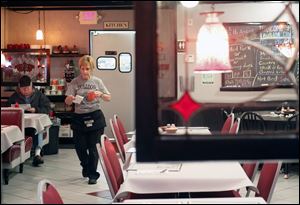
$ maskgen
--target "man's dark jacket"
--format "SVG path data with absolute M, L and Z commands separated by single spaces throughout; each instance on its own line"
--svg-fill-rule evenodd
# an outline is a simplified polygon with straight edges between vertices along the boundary
M 33 106 L 36 110 L 36 113 L 42 113 L 49 114 L 50 110 L 51 110 L 50 105 L 50 101 L 47 97 L 47 96 L 42 93 L 38 90 L 34 88 L 33 88 L 34 90 L 32 95 L 30 98 L 30 103 L 32 108 Z M 8 100 L 7 104 L 10 108 L 11 104 L 15 104 L 16 102 L 19 104 L 27 104 L 23 95 L 17 91 L 8 99 Z

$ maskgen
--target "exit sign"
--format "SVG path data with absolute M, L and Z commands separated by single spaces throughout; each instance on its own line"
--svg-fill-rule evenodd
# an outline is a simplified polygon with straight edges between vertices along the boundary
M 79 16 L 80 25 L 81 24 L 97 24 L 98 20 L 98 15 L 97 11 L 80 11 Z

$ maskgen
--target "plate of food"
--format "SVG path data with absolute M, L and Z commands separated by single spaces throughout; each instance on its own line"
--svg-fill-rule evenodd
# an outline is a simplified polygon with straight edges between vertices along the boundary
M 279 114 L 286 115 L 295 114 L 296 113 L 296 109 L 292 109 L 289 108 L 285 109 L 281 109 L 280 111 L 276 111 L 275 113 L 281 115 Z
M 171 127 L 173 128 L 166 128 L 165 132 L 168 133 L 176 133 L 178 129 L 175 127 Z
M 179 129 L 173 124 L 171 126 L 167 126 L 165 129 L 165 132 L 168 133 L 177 133 L 175 132 Z
M 179 129 L 174 125 L 176 124 L 168 124 L 165 126 L 160 126 L 159 128 L 160 132 L 167 133 L 177 133 L 175 132 Z

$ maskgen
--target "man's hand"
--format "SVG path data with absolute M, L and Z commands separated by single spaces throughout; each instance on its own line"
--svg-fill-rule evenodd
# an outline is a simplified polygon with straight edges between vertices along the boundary
M 26 109 L 26 111 L 33 113 L 37 112 L 35 111 L 37 110 L 33 107 Z

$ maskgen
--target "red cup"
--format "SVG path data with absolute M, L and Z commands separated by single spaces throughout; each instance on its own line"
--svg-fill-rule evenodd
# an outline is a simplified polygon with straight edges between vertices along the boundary
M 93 91 L 89 91 L 87 94 L 87 100 L 90 102 L 94 100 L 95 100 L 96 96 L 95 92 Z

